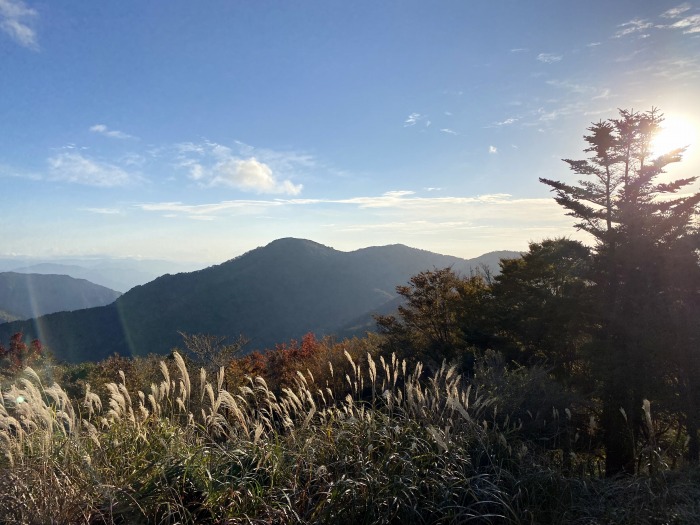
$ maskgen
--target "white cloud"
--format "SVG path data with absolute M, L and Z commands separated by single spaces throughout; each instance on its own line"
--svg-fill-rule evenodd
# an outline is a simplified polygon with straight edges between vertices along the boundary
M 592 89 L 591 87 L 586 85 L 574 83 L 569 81 L 564 81 L 554 79 L 548 80 L 545 83 L 554 87 L 565 89 L 571 92 L 576 93 L 582 94 L 591 91 Z
M 145 211 L 158 212 L 166 212 L 166 216 L 175 217 L 180 215 L 184 215 L 192 218 L 201 217 L 206 217 L 211 218 L 224 212 L 241 211 L 252 209 L 257 209 L 282 206 L 285 202 L 276 200 L 230 200 L 217 203 L 194 205 L 183 204 L 182 202 L 149 203 L 136 205 L 136 207 Z
M 680 15 L 687 11 L 691 9 L 691 5 L 687 2 L 680 5 L 670 9 L 661 14 L 662 17 L 667 18 L 671 18 L 671 19 L 680 17 Z
M 605 88 L 597 95 L 593 97 L 593 100 L 607 99 L 610 98 L 611 94 L 611 90 L 609 88 Z
M 260 193 L 298 195 L 304 187 L 300 184 L 294 184 L 288 179 L 281 180 L 271 165 L 252 156 L 245 158 L 237 155 L 228 147 L 210 142 L 200 144 L 187 143 L 178 146 L 180 153 L 180 166 L 188 170 L 190 178 L 205 186 L 225 186 L 245 191 Z M 261 150 L 262 154 L 269 158 L 275 166 L 285 172 L 292 172 L 295 166 L 309 167 L 313 161 L 307 156 Z M 247 152 L 255 149 L 244 145 Z
M 537 55 L 537 60 L 544 63 L 555 63 L 561 61 L 563 57 L 562 55 L 550 53 L 541 53 Z
M 617 26 L 620 28 L 614 35 L 614 38 L 620 38 L 632 34 L 641 32 L 649 28 L 653 25 L 652 23 L 642 19 L 636 18 Z
M 563 89 L 578 95 L 591 95 L 593 100 L 598 99 L 604 99 L 610 97 L 610 89 L 606 88 L 600 88 L 584 84 L 577 83 L 566 80 L 559 80 L 553 79 L 546 81 L 546 84 L 558 88 Z
M 489 148 L 489 154 L 494 154 L 498 153 L 498 150 L 496 146 L 490 145 Z
M 516 118 L 511 117 L 506 119 L 502 121 L 497 122 L 493 125 L 500 126 L 505 126 L 513 124 L 519 120 Z
M 97 124 L 90 127 L 88 131 L 95 133 L 100 134 L 107 137 L 119 139 L 127 139 L 134 138 L 133 136 L 117 130 L 110 130 L 106 125 L 102 124 Z
M 409 115 L 404 122 L 404 127 L 407 127 L 414 126 L 417 122 L 423 118 L 421 114 L 417 113 L 414 112 Z
M 682 29 L 684 34 L 692 34 L 700 32 L 700 14 L 695 14 L 682 19 L 669 26 L 674 29 Z
M 593 48 L 597 47 L 601 45 L 601 42 L 592 42 L 588 44 L 587 43 L 586 47 Z
M 32 27 L 32 22 L 37 16 L 37 11 L 26 6 L 22 0 L 0 0 L 0 29 L 21 46 L 34 50 L 39 50 L 36 32 Z
M 509 51 L 512 53 L 518 53 L 530 51 L 529 50 L 528 48 L 514 48 Z
M 489 194 L 469 197 L 419 196 L 412 191 L 400 190 L 373 196 L 361 196 L 342 199 L 276 199 L 253 201 L 241 200 L 195 205 L 172 202 L 144 204 L 137 206 L 144 211 L 207 221 L 213 217 L 222 218 L 247 214 L 259 219 L 263 213 L 266 220 L 273 218 L 273 224 L 281 224 L 289 218 L 299 216 L 298 206 L 305 209 L 304 216 L 320 218 L 311 227 L 317 236 L 325 232 L 334 236 L 338 231 L 357 232 L 403 232 L 410 237 L 392 237 L 394 241 L 405 242 L 417 236 L 432 235 L 435 239 L 446 237 L 455 240 L 454 235 L 476 237 L 498 238 L 518 239 L 524 245 L 535 236 L 542 238 L 572 233 L 572 221 L 552 198 L 520 199 L 507 194 Z M 363 237 L 357 239 L 365 246 L 375 238 Z M 505 245 L 501 239 L 493 249 L 501 248 Z M 530 232 L 529 236 L 523 237 L 524 232 Z
M 458 133 L 451 129 L 447 128 L 441 128 L 440 131 L 444 133 L 454 135 L 458 135 Z
M 77 153 L 62 153 L 48 159 L 49 167 L 48 179 L 99 187 L 112 187 L 125 186 L 139 181 L 140 177 L 129 173 L 117 166 L 107 163 L 95 161 Z
M 84 208 L 81 210 L 86 211 L 92 213 L 98 214 L 109 215 L 114 215 L 121 214 L 121 210 L 114 208 Z
M 145 211 L 178 213 L 196 215 L 213 215 L 234 210 L 243 210 L 253 208 L 261 208 L 293 206 L 344 205 L 353 205 L 363 209 L 373 209 L 432 210 L 437 211 L 446 207 L 482 204 L 497 205 L 525 203 L 533 199 L 514 199 L 508 194 L 487 194 L 474 197 L 422 197 L 416 196 L 416 192 L 408 190 L 395 190 L 386 192 L 378 196 L 370 196 L 352 197 L 344 199 L 300 199 L 294 198 L 288 199 L 256 200 L 230 200 L 207 204 L 190 205 L 179 202 L 147 203 L 135 206 Z M 551 199 L 534 199 L 538 201 L 555 202 Z M 441 188 L 429 188 L 429 190 L 438 190 Z
M 292 184 L 289 180 L 277 181 L 273 175 L 272 169 L 267 165 L 259 161 L 254 157 L 247 159 L 231 158 L 217 163 L 213 169 L 213 176 L 209 183 L 214 186 L 221 185 L 233 187 L 246 191 L 255 191 L 259 193 L 280 193 L 296 195 L 301 192 L 302 186 Z

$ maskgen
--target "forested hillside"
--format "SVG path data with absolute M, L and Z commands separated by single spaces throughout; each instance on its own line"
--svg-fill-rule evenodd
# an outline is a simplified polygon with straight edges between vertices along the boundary
M 20 330 L 29 339 L 40 337 L 57 358 L 75 362 L 103 359 L 115 352 L 124 355 L 165 354 L 180 342 L 179 332 L 210 334 L 235 338 L 242 334 L 249 341 L 248 350 L 271 348 L 277 343 L 301 336 L 310 331 L 322 335 L 342 331 L 347 335 L 347 325 L 358 318 L 369 319 L 371 314 L 396 297 L 395 287 L 405 282 L 415 273 L 432 268 L 450 266 L 456 271 L 468 274 L 486 264 L 497 265 L 498 256 L 508 252 L 489 254 L 473 260 L 465 260 L 398 245 L 368 248 L 352 252 L 341 252 L 307 240 L 295 239 L 280 239 L 225 263 L 195 272 L 163 276 L 147 284 L 133 288 L 109 306 L 77 312 L 48 315 L 29 322 L 0 325 L 0 341 Z

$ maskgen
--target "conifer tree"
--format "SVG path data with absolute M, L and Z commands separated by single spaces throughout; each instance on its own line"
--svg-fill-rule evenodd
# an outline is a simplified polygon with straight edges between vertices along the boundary
M 633 473 L 635 469 L 635 448 L 642 426 L 642 399 L 670 399 L 668 385 L 677 382 L 684 366 L 697 367 L 693 331 L 680 320 L 690 320 L 697 312 L 698 295 L 697 218 L 700 193 L 685 194 L 697 177 L 670 180 L 664 176 L 667 165 L 680 161 L 684 147 L 655 157 L 652 153 L 652 141 L 664 118 L 656 108 L 646 112 L 620 110 L 619 117 L 593 124 L 584 138 L 590 146 L 584 150 L 592 155 L 586 160 L 565 160 L 575 174 L 585 177 L 574 185 L 547 179 L 539 179 L 554 190 L 556 201 L 577 219 L 576 227 L 590 233 L 596 241 L 594 270 L 591 279 L 595 290 L 598 327 L 593 361 L 601 380 L 602 414 L 607 474 Z M 697 459 L 697 417 L 686 412 L 687 426 Z

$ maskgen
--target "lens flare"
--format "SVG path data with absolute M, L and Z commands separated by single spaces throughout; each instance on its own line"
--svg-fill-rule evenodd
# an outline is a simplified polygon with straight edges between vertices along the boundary
M 653 140 L 651 145 L 653 155 L 658 156 L 669 152 L 676 149 L 686 147 L 690 148 L 695 145 L 697 132 L 696 127 L 690 120 L 680 117 L 667 117 L 662 123 L 660 127 L 661 129 Z

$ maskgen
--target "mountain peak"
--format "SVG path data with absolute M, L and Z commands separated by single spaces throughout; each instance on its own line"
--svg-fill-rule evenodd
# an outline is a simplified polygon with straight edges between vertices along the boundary
M 265 248 L 276 247 L 288 248 L 289 247 L 306 247 L 308 248 L 332 250 L 332 248 L 326 246 L 311 240 L 299 238 L 289 237 L 284 238 L 276 239 L 265 246 Z

